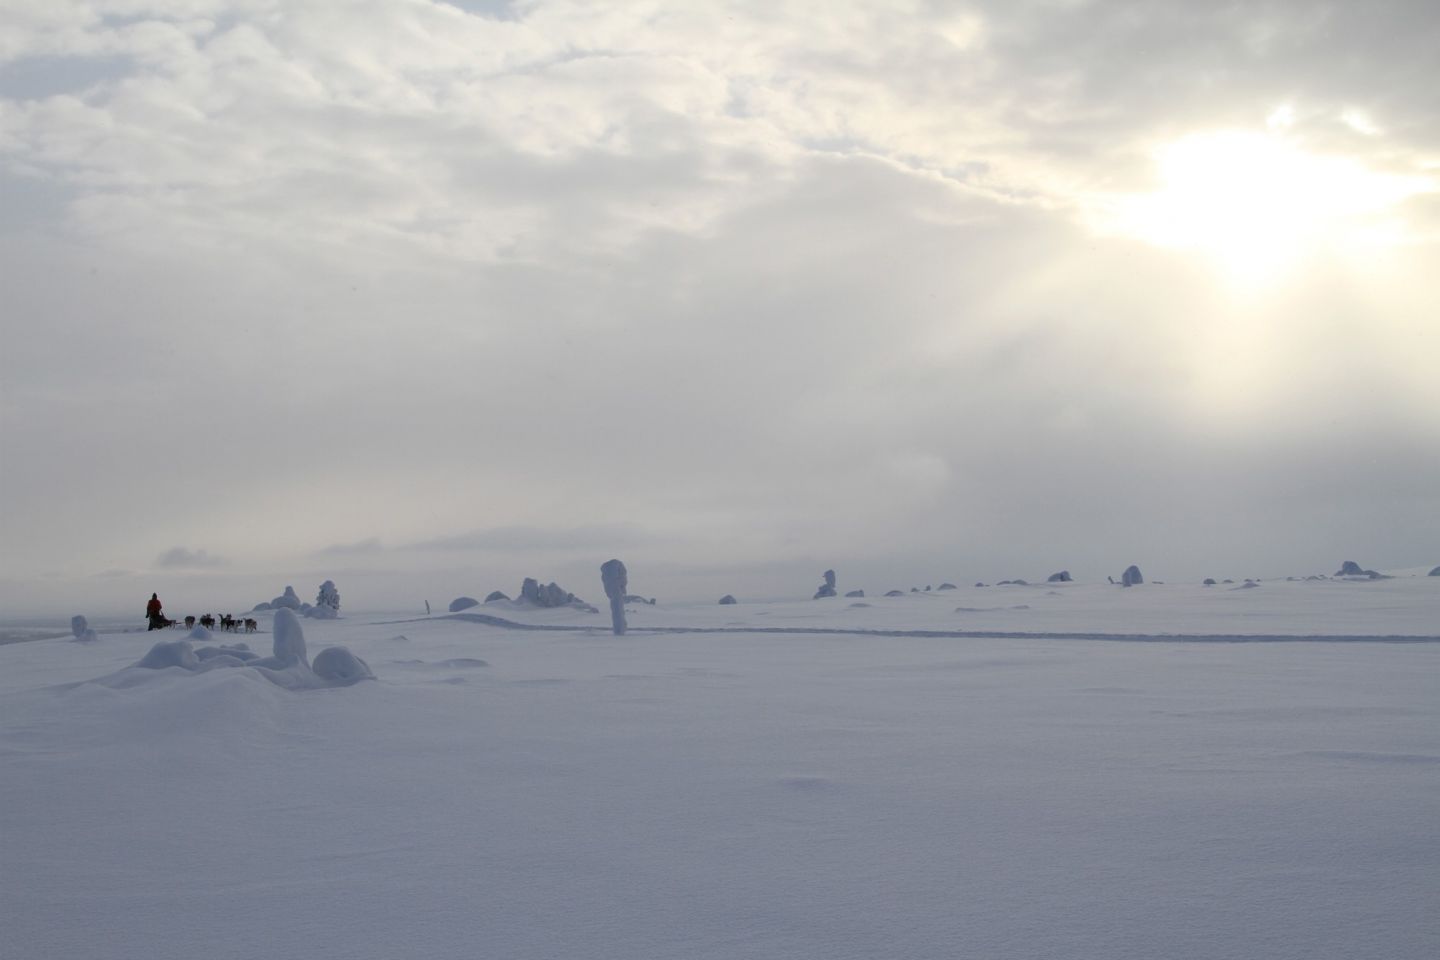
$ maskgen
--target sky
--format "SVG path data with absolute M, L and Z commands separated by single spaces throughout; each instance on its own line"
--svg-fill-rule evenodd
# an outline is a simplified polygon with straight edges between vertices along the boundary
M 868 2 L 597 3 L 574 0 L 0 0 L 0 612 L 19 615 L 141 609 L 153 590 L 176 612 L 237 609 L 332 578 L 352 609 L 410 608 L 551 579 L 593 601 L 604 559 L 625 559 L 633 591 L 666 599 L 808 595 L 832 567 L 843 591 L 1071 573 L 1095 581 L 1137 563 L 1153 580 L 1333 573 L 1344 558 L 1382 569 L 1440 564 L 1440 13 L 1425 2 Z

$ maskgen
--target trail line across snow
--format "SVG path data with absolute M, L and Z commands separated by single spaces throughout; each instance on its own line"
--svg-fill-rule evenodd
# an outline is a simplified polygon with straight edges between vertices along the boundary
M 1304 635 L 1268 634 L 1168 634 L 1114 633 L 1083 631 L 1008 631 L 986 630 L 955 631 L 914 629 L 902 630 L 813 627 L 630 627 L 628 632 L 634 634 L 763 634 L 786 635 L 834 635 L 915 638 L 1078 640 L 1148 643 L 1167 642 L 1196 643 L 1273 643 L 1296 642 L 1345 643 L 1400 643 L 1417 644 L 1440 643 L 1440 635 Z M 535 632 L 610 633 L 600 626 L 553 624 L 528 624 L 486 614 L 457 613 L 438 617 L 384 621 L 388 624 L 416 623 L 437 620 L 458 620 L 513 630 Z

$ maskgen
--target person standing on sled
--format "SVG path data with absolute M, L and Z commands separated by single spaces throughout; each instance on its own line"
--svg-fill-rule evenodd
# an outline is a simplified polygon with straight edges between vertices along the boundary
M 148 602 L 146 608 L 146 615 L 149 621 L 149 630 L 161 629 L 166 625 L 161 602 L 158 598 L 158 594 L 152 592 L 152 596 Z

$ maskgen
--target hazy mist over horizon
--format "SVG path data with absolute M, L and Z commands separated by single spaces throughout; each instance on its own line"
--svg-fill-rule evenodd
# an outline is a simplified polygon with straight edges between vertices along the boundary
M 177 613 L 246 609 L 292 585 L 304 600 L 333 578 L 345 609 L 416 609 L 550 579 L 594 603 L 603 560 L 624 559 L 633 592 L 666 600 L 809 595 L 831 567 L 843 592 L 1071 574 L 1098 582 L 1134 563 L 1161 581 L 1332 574 L 1346 558 L 1379 570 L 1440 565 L 1440 65 L 1440 13 L 1431 4 L 1018 2 L 694 4 L 390 0 L 19 0 L 0 13 L 0 614 L 138 613 L 153 590 Z

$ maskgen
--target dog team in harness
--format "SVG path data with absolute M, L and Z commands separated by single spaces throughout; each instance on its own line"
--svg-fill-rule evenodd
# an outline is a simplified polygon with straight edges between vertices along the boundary
M 153 593 L 146 606 L 146 617 L 148 621 L 148 630 L 163 629 L 177 625 L 177 621 L 166 617 L 163 612 L 163 606 L 157 593 Z M 224 614 L 220 621 L 221 630 L 238 633 L 243 628 L 245 633 L 254 633 L 258 628 L 258 622 L 252 618 L 235 618 L 228 614 Z M 216 624 L 215 618 L 208 613 L 199 619 L 199 624 L 207 629 L 213 629 Z M 198 620 L 193 616 L 186 616 L 183 621 L 186 628 L 193 628 Z

